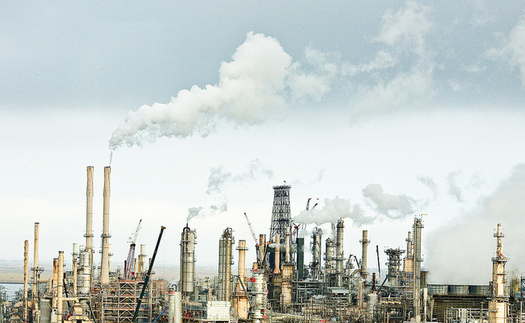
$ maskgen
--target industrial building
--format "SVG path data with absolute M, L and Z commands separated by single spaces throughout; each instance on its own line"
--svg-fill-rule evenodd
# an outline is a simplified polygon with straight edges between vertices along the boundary
M 369 273 L 368 258 L 369 239 L 367 230 L 362 231 L 360 256 L 345 254 L 344 246 L 345 228 L 344 217 L 332 224 L 332 233 L 324 237 L 321 228 L 313 228 L 309 242 L 299 235 L 299 226 L 292 221 L 290 207 L 290 185 L 275 186 L 269 234 L 255 234 L 247 214 L 245 218 L 251 232 L 256 260 L 253 264 L 246 264 L 247 240 L 236 241 L 231 228 L 225 228 L 221 236 L 217 237 L 219 258 L 217 276 L 211 279 L 198 278 L 195 257 L 197 230 L 185 225 L 180 235 L 180 280 L 169 284 L 152 276 L 156 253 L 162 238 L 164 226 L 160 230 L 154 253 L 146 265 L 145 246 L 141 244 L 139 254 L 135 258 L 136 240 L 140 222 L 131 241 L 123 272 L 111 270 L 110 215 L 109 215 L 111 167 L 104 168 L 103 209 L 103 220 L 100 268 L 94 267 L 93 228 L 93 167 L 89 166 L 87 172 L 85 245 L 73 244 L 71 271 L 64 272 L 64 251 L 58 251 L 53 263 L 53 277 L 43 282 L 41 278 L 42 269 L 39 265 L 39 223 L 34 223 L 33 266 L 29 269 L 29 239 L 24 242 L 24 289 L 19 302 L 6 313 L 10 322 L 60 323 L 65 322 L 163 322 L 176 323 L 187 322 L 417 322 L 481 322 L 498 323 L 523 321 L 520 292 L 525 279 L 515 282 L 508 282 L 505 267 L 507 260 L 503 253 L 503 235 L 501 225 L 497 223 L 495 255 L 492 259 L 492 280 L 489 285 L 433 285 L 427 283 L 427 272 L 422 270 L 422 237 L 424 225 L 421 216 L 415 215 L 413 225 L 406 238 L 406 248 L 386 248 L 383 253 L 388 257 L 386 278 L 379 280 L 380 271 Z M 309 263 L 305 264 L 305 249 L 309 245 L 312 256 Z M 237 268 L 233 268 L 233 256 L 237 257 Z M 379 248 L 375 247 L 379 266 Z

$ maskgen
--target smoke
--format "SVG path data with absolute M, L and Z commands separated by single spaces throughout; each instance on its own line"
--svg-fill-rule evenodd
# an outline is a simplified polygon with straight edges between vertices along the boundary
M 248 170 L 241 174 L 235 175 L 230 172 L 225 171 L 222 166 L 214 167 L 210 169 L 210 174 L 209 176 L 207 194 L 209 195 L 213 193 L 222 193 L 221 191 L 223 186 L 228 183 L 233 183 L 245 181 L 250 180 L 254 180 L 260 177 L 260 176 L 264 176 L 270 179 L 273 177 L 273 171 L 271 167 L 265 166 L 262 163 L 259 159 L 255 159 L 250 162 L 248 166 Z
M 203 89 L 196 85 L 187 90 L 182 90 L 166 104 L 160 103 L 142 106 L 135 112 L 130 112 L 125 120 L 113 133 L 108 146 L 112 150 L 122 146 L 142 145 L 144 141 L 154 141 L 160 137 L 187 137 L 197 133 L 204 137 L 215 131 L 216 124 L 222 119 L 241 125 L 252 125 L 262 123 L 268 110 L 282 106 L 288 97 L 297 100 L 319 100 L 329 89 L 330 79 L 334 73 L 327 63 L 320 59 L 320 54 L 315 55 L 320 62 L 313 61 L 312 64 L 321 64 L 310 73 L 303 70 L 299 63 L 292 63 L 292 57 L 286 53 L 277 40 L 259 33 L 249 32 L 244 43 L 240 45 L 232 56 L 232 61 L 221 63 L 219 70 L 219 82 L 215 85 L 206 85 Z
M 521 253 L 525 240 L 521 224 L 525 216 L 525 164 L 518 164 L 513 168 L 510 176 L 501 182 L 499 186 L 490 196 L 480 199 L 475 207 L 454 221 L 431 233 L 424 244 L 427 254 L 425 258 L 425 265 L 430 271 L 430 278 L 431 282 L 471 284 L 487 284 L 491 277 L 491 257 L 496 249 L 496 242 L 493 233 L 498 223 L 501 223 L 505 234 L 503 241 L 504 249 L 503 253 L 510 260 L 507 264 L 507 270 L 525 267 L 525 259 Z
M 321 209 L 317 208 L 309 210 L 304 210 L 292 220 L 297 223 L 312 224 L 321 225 L 325 223 L 335 223 L 340 218 L 350 218 L 355 225 L 359 226 L 372 223 L 374 219 L 369 217 L 365 216 L 364 212 L 358 204 L 352 205 L 349 200 L 343 199 L 336 196 L 334 199 L 329 199 L 327 197 L 324 201 L 324 205 Z
M 224 201 L 222 204 L 218 205 L 210 205 L 210 206 L 206 208 L 202 207 L 190 207 L 188 210 L 188 215 L 186 219 L 186 223 L 189 223 L 191 219 L 196 218 L 202 218 L 219 215 L 227 211 L 228 208 L 226 203 Z
M 384 215 L 391 219 L 400 219 L 404 218 L 408 215 L 412 215 L 415 213 L 419 203 L 413 198 L 403 194 L 395 196 L 390 194 L 384 193 L 382 186 L 378 184 L 368 184 L 362 191 L 365 198 L 372 202 L 372 206 L 377 213 Z
M 462 191 L 457 183 L 457 177 L 459 174 L 459 172 L 453 172 L 448 175 L 447 179 L 448 183 L 448 191 L 451 196 L 455 198 L 457 202 L 464 202 L 463 196 L 462 195 Z
M 194 218 L 202 218 L 220 215 L 228 210 L 228 201 L 227 197 L 222 190 L 224 186 L 230 183 L 244 182 L 250 180 L 256 180 L 263 176 L 268 177 L 270 180 L 273 176 L 273 170 L 268 166 L 263 165 L 259 159 L 250 161 L 246 171 L 240 174 L 234 174 L 224 170 L 223 166 L 213 167 L 211 168 L 208 182 L 208 188 L 206 192 L 209 195 L 217 195 L 221 203 L 211 205 L 208 207 L 190 207 L 188 210 L 187 222 Z
M 434 180 L 430 177 L 424 176 L 418 176 L 417 179 L 418 181 L 430 189 L 433 193 L 434 198 L 437 198 L 438 193 L 438 189 L 437 185 Z

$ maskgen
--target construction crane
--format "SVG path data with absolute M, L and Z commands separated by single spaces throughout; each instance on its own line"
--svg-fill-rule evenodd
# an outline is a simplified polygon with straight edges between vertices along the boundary
M 262 259 L 258 259 L 260 258 L 259 245 L 259 243 L 257 239 L 257 237 L 254 231 L 251 223 L 245 211 L 244 214 L 246 220 L 252 236 L 254 240 L 256 249 L 257 258 L 257 262 L 258 264 L 261 263 Z
M 128 255 L 125 266 L 124 275 L 124 279 L 130 279 L 133 274 L 134 266 L 134 258 L 136 243 L 137 238 L 141 227 L 141 223 L 142 219 L 140 219 L 136 229 L 134 233 L 130 238 L 128 242 L 129 244 L 130 242 L 130 247 Z

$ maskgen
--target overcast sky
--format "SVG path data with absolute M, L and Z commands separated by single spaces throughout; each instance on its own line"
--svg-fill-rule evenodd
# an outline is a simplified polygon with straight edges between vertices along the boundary
M 424 266 L 431 272 L 430 281 L 448 283 L 488 283 L 496 244 L 492 234 L 498 223 L 502 223 L 509 270 L 525 271 L 525 257 L 519 252 L 525 242 L 521 220 L 525 215 L 525 104 L 525 7 L 521 1 L 508 1 L 504 4 L 481 1 L 384 1 L 379 4 L 346 1 L 312 2 L 198 1 L 182 5 L 175 2 L 3 3 L 0 17 L 0 205 L 2 242 L 10 246 L 0 251 L 1 260 L 23 260 L 23 240 L 33 238 L 33 222 L 40 222 L 40 260 L 48 264 L 62 249 L 69 255 L 73 241 L 84 245 L 86 166 L 95 165 L 95 247 L 100 248 L 103 167 L 112 163 L 110 222 L 115 266 L 122 266 L 128 250 L 127 238 L 143 218 L 138 243 L 146 243 L 150 257 L 161 225 L 167 227 L 157 260 L 159 265 L 178 264 L 180 234 L 186 222 L 197 231 L 197 267 L 217 264 L 218 241 L 224 228 L 233 227 L 236 240 L 246 239 L 250 248 L 248 261 L 255 260 L 252 239 L 242 213 L 246 211 L 257 233 L 269 233 L 274 185 L 291 184 L 292 217 L 307 224 L 301 235 L 308 236 L 315 225 L 321 226 L 327 238 L 331 233 L 329 222 L 345 216 L 345 255 L 360 254 L 361 229 L 369 229 L 371 267 L 377 267 L 373 248 L 403 247 L 415 215 L 424 214 L 423 244 Z M 312 213 L 304 212 L 308 197 L 320 204 Z M 381 253 L 381 267 L 387 261 Z

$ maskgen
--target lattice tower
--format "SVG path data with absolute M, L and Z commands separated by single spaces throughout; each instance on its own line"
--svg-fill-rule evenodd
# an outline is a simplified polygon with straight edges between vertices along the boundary
M 274 199 L 272 213 L 272 217 L 270 231 L 270 240 L 273 240 L 278 233 L 280 237 L 280 243 L 284 243 L 286 238 L 286 233 L 287 229 L 290 225 L 291 221 L 290 200 L 290 190 L 291 186 L 285 185 L 280 186 L 274 186 Z

